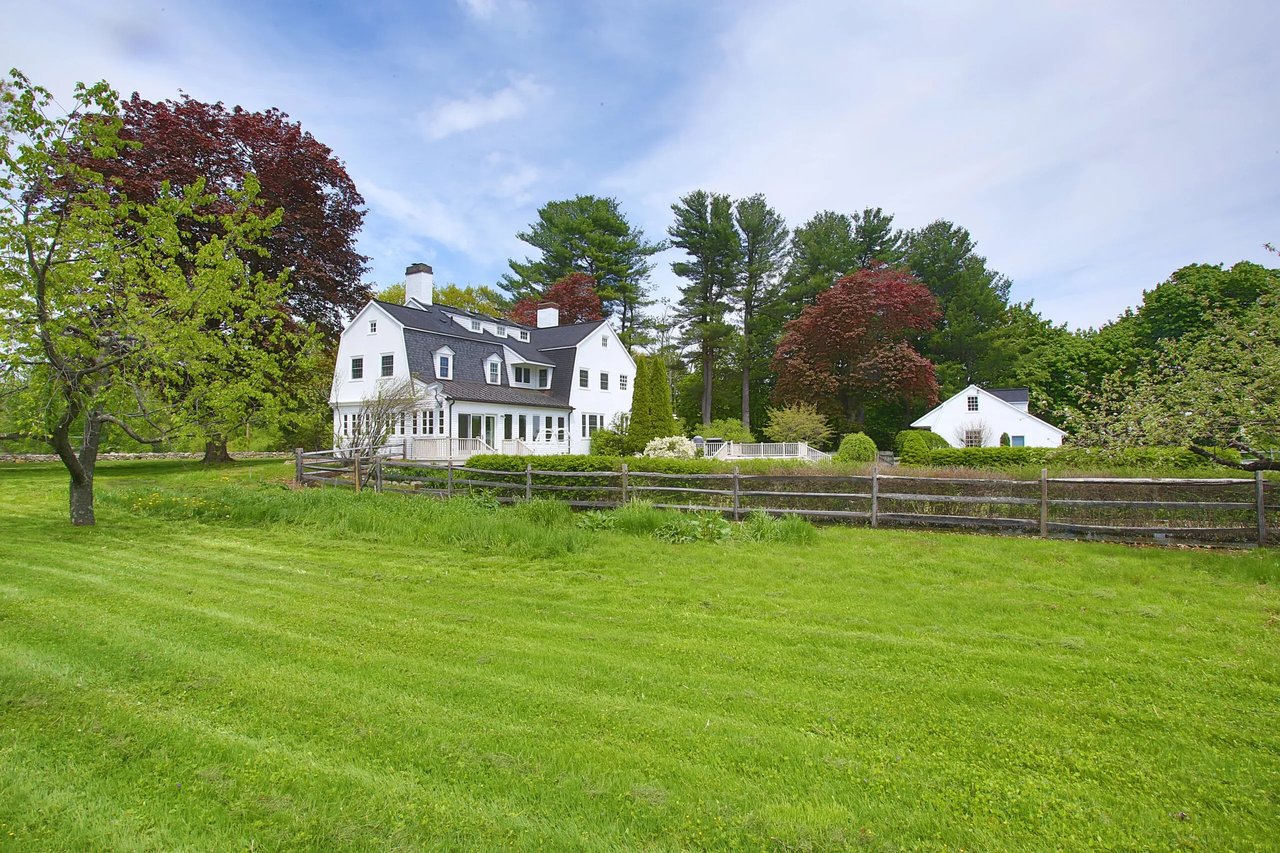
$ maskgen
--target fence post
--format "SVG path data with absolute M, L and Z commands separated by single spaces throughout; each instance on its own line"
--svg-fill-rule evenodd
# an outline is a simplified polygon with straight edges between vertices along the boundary
M 295 449 L 295 484 L 300 487 L 304 484 L 304 469 L 303 448 L 299 447 Z
M 381 493 L 383 484 L 382 475 L 382 456 L 377 456 L 374 461 L 374 485 L 375 493 Z
M 454 490 L 453 480 L 454 478 L 453 460 L 449 459 L 447 463 L 447 483 L 446 494 L 447 498 L 452 498 Z
M 878 462 L 873 465 L 871 483 L 871 502 L 870 525 L 874 528 L 878 527 L 878 517 L 879 509 L 878 505 L 879 497 L 878 468 Z
M 1043 539 L 1048 537 L 1048 487 L 1047 468 L 1042 468 L 1040 479 L 1040 535 Z
M 1262 470 L 1257 470 L 1255 474 L 1255 494 L 1257 518 L 1258 546 L 1265 547 L 1267 543 L 1267 527 L 1265 509 L 1265 484 Z
M 402 439 L 402 460 L 408 461 L 411 439 L 407 436 Z
M 733 510 L 733 520 L 736 522 L 740 520 L 740 467 L 736 465 L 733 468 L 732 506 Z
M 619 506 L 625 506 L 627 502 L 628 480 L 628 465 L 624 462 L 621 467 L 621 490 Z
M 361 466 L 360 462 L 361 458 L 360 453 L 357 449 L 353 457 L 353 472 L 354 490 L 357 494 L 361 492 L 362 485 L 361 480 Z
M 531 462 L 526 462 L 525 495 L 525 500 L 531 500 L 532 496 L 532 467 Z

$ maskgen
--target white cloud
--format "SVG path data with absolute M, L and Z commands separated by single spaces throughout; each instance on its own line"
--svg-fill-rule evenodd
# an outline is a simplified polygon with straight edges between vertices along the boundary
M 419 124 L 427 138 L 433 141 L 490 124 L 516 119 L 526 114 L 535 104 L 548 96 L 551 90 L 529 77 L 521 77 L 514 80 L 507 86 L 492 93 L 445 101 L 432 110 L 419 114 Z

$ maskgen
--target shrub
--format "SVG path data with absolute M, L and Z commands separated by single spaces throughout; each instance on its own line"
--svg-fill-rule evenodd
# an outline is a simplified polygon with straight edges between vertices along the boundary
M 1000 435 L 999 442 L 1000 447 L 1007 447 L 1011 446 L 1011 440 L 1009 434 L 1005 432 Z
M 715 419 L 708 424 L 695 428 L 704 438 L 718 438 L 737 443 L 752 443 L 756 440 L 752 433 L 738 420 L 730 418 Z
M 950 444 L 940 435 L 928 430 L 911 429 L 900 431 L 894 438 L 894 450 L 895 454 L 903 464 L 920 465 L 926 465 L 930 464 L 928 456 L 929 451 L 936 448 L 949 448 Z
M 605 456 L 627 456 L 629 452 L 627 436 L 612 429 L 599 429 L 591 438 L 591 449 L 592 455 Z
M 834 434 L 825 417 L 811 403 L 800 403 L 777 409 L 771 408 L 767 410 L 768 422 L 763 432 L 770 441 L 779 442 L 803 442 L 816 447 L 825 445 Z
M 644 449 L 643 455 L 648 458 L 693 459 L 696 454 L 696 446 L 692 440 L 683 436 L 668 436 L 651 440 Z
M 835 461 L 847 463 L 863 463 L 876 461 L 878 449 L 874 441 L 863 432 L 849 434 L 844 436 L 837 451 L 834 455 Z

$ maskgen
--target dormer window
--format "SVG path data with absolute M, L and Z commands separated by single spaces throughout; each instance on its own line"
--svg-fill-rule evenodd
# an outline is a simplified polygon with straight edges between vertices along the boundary
M 529 340 L 529 332 L 526 330 L 521 330 L 519 333 L 519 337 L 521 341 L 528 342 Z
M 971 412 L 977 412 L 979 408 L 978 396 L 975 395 L 967 397 L 967 410 Z
M 478 320 L 470 320 L 470 328 L 472 332 L 481 332 L 482 328 L 482 323 Z
M 550 370 L 543 368 L 538 370 L 538 387 L 544 389 L 549 386 L 549 382 Z
M 368 323 L 368 334 L 377 334 L 377 320 L 370 320 Z
M 500 325 L 496 327 L 496 332 L 497 336 L 502 337 L 506 337 L 508 332 L 507 327 Z
M 532 372 L 530 367 L 514 367 L 514 381 L 519 384 L 529 385 L 532 384 Z
M 496 357 L 490 357 L 486 362 L 486 379 L 489 384 L 501 384 L 501 361 Z
M 451 380 L 453 377 L 453 361 L 454 353 L 447 346 L 436 351 L 433 358 L 434 362 L 436 379 Z

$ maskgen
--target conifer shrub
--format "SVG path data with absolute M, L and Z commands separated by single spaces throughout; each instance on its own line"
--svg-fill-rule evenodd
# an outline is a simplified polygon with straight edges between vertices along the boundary
M 868 463 L 876 461 L 878 449 L 874 441 L 863 432 L 849 434 L 844 436 L 833 458 L 838 462 L 847 463 Z

